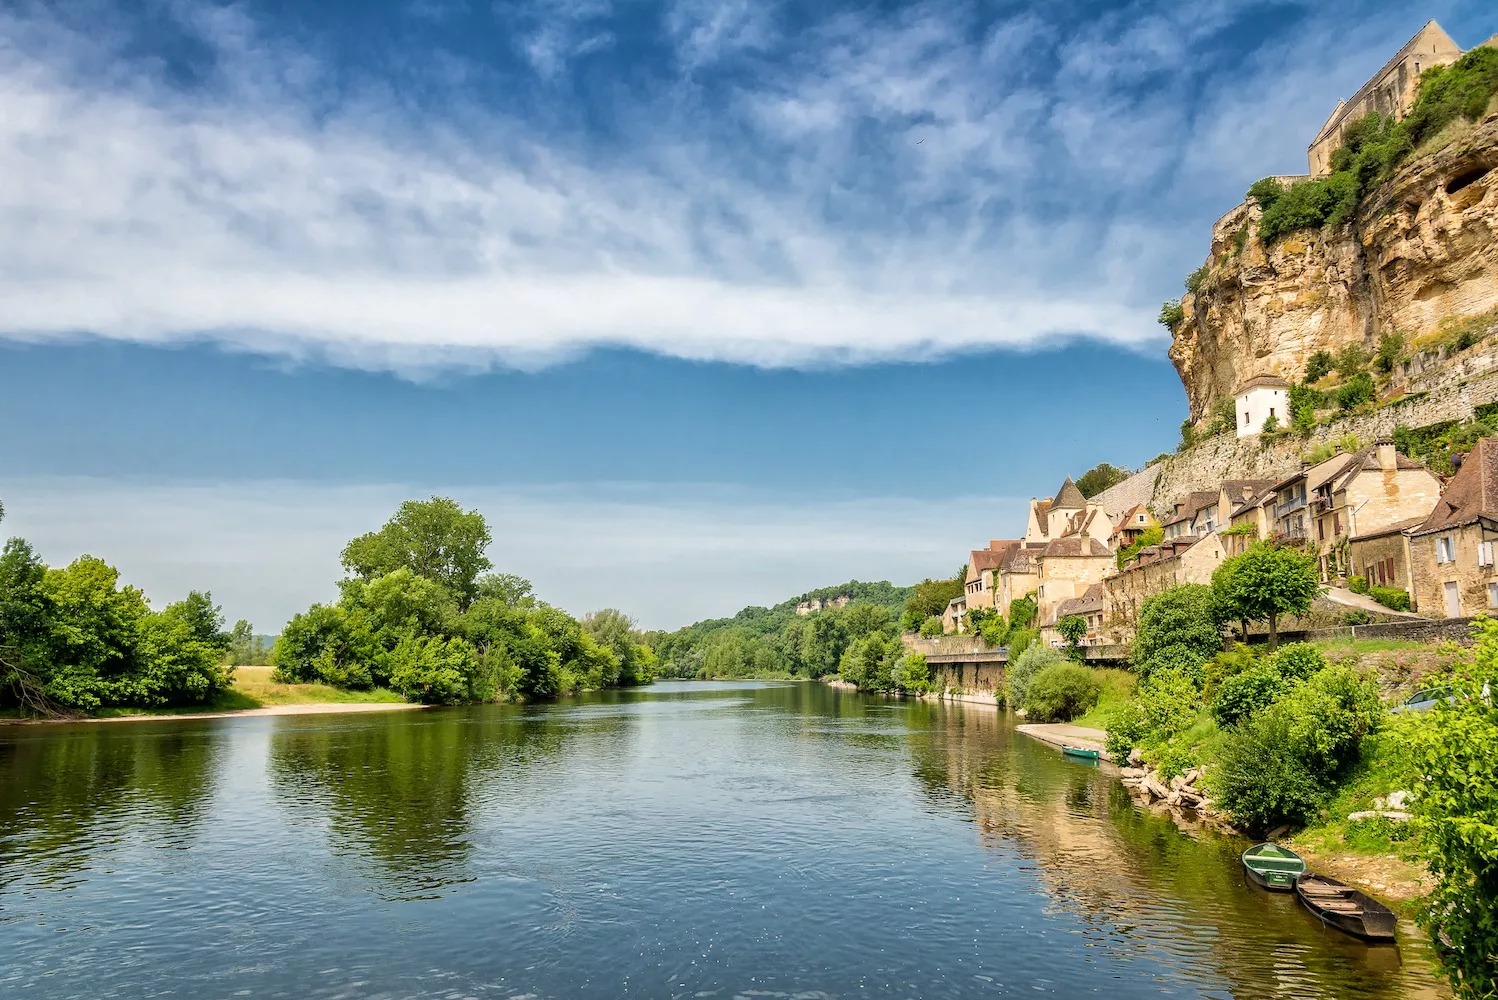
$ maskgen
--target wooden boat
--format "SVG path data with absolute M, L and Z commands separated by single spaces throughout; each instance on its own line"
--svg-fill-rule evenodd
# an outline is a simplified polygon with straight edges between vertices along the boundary
M 1287 848 L 1271 843 L 1260 843 L 1244 851 L 1241 858 L 1247 877 L 1256 884 L 1273 891 L 1293 891 L 1298 876 L 1306 871 L 1306 864 L 1297 854 Z
M 1062 745 L 1063 754 L 1076 758 L 1093 761 L 1098 761 L 1100 758 L 1100 751 L 1096 749 L 1090 749 L 1066 745 Z
M 1395 914 L 1385 906 L 1358 890 L 1330 877 L 1307 871 L 1299 875 L 1295 884 L 1296 893 L 1301 902 L 1326 924 L 1354 936 L 1371 941 L 1394 941 L 1397 919 Z

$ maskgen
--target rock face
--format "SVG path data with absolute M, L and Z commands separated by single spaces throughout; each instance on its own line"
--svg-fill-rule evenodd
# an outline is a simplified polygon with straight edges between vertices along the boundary
M 1498 114 L 1491 114 L 1438 151 L 1408 160 L 1392 179 L 1366 199 L 1355 222 L 1340 228 L 1292 232 L 1266 248 L 1256 237 L 1260 213 L 1255 203 L 1242 204 L 1215 223 L 1206 281 L 1181 301 L 1186 318 L 1175 328 L 1170 354 L 1186 389 L 1192 421 L 1202 421 L 1247 378 L 1267 373 L 1298 381 L 1312 352 L 1358 342 L 1373 350 L 1382 334 L 1398 331 L 1410 339 L 1435 329 L 1444 318 L 1476 314 L 1498 307 Z

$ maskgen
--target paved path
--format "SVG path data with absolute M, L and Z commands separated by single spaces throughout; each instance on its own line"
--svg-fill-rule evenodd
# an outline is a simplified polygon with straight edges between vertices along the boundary
M 1019 732 L 1059 747 L 1068 746 L 1103 751 L 1106 733 L 1101 730 L 1067 724 L 1023 724 L 1016 727 Z M 1104 759 L 1113 759 L 1104 753 Z
M 1396 611 L 1385 606 L 1365 595 L 1359 595 L 1347 589 L 1331 587 L 1326 590 L 1324 595 L 1329 601 L 1344 606 L 1358 608 L 1374 613 L 1393 616 L 1398 618 L 1416 620 L 1423 617 L 1414 613 Z

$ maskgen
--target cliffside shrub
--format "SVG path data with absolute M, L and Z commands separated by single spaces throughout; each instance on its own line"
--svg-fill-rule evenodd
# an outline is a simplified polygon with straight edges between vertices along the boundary
M 1305 383 L 1309 384 L 1317 382 L 1331 372 L 1335 366 L 1335 362 L 1331 353 L 1326 350 L 1318 350 L 1312 354 L 1308 360 L 1305 375 Z
M 1185 286 L 1188 292 L 1194 295 L 1199 293 L 1210 275 L 1210 266 L 1204 263 L 1185 278 Z
M 1481 621 L 1472 664 L 1443 679 L 1455 690 L 1455 700 L 1436 706 L 1426 724 L 1411 728 L 1407 741 L 1411 786 L 1419 791 L 1411 805 L 1417 852 L 1437 881 L 1418 919 L 1439 943 L 1438 952 L 1458 997 L 1473 998 L 1498 996 L 1498 782 L 1493 781 L 1493 762 L 1498 756 L 1498 620 Z
M 1005 684 L 1007 700 L 1011 706 L 1024 707 L 1032 680 L 1045 668 L 1064 663 L 1066 659 L 1057 649 L 1041 644 L 1033 644 L 1016 658 L 1011 658 L 1006 671 Z
M 1172 299 L 1164 302 L 1157 317 L 1158 322 L 1172 332 L 1184 321 L 1184 310 L 1180 299 Z
M 1075 484 L 1084 497 L 1090 499 L 1107 489 L 1124 481 L 1131 475 L 1131 471 L 1103 461 L 1077 478 Z
M 1344 411 L 1349 411 L 1364 403 L 1374 400 L 1375 388 L 1372 376 L 1367 372 L 1359 372 L 1343 385 L 1334 390 L 1332 394 L 1337 406 Z
M 1316 424 L 1316 409 L 1323 405 L 1324 398 L 1322 393 L 1302 383 L 1293 383 L 1287 392 L 1292 429 L 1303 435 L 1309 434 Z
M 1044 722 L 1067 722 L 1091 710 L 1097 703 L 1101 693 L 1101 684 L 1094 670 L 1078 664 L 1062 663 L 1046 667 L 1033 677 L 1026 693 L 1024 705 L 1028 719 Z
M 1342 346 L 1336 354 L 1335 367 L 1339 375 L 1345 380 L 1349 380 L 1355 377 L 1366 368 L 1369 358 L 1368 352 L 1361 343 L 1350 343 Z
M 1384 335 L 1380 340 L 1378 349 L 1375 359 L 1375 366 L 1379 372 L 1386 374 L 1391 373 L 1404 348 L 1404 336 L 1396 331 Z
M 1369 591 L 1369 596 L 1382 605 L 1396 611 L 1406 612 L 1410 610 L 1410 597 L 1407 591 L 1402 589 L 1376 586 L 1372 586 Z

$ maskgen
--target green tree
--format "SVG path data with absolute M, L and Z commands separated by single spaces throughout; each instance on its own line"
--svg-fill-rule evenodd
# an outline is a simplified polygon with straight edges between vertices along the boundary
M 963 573 L 951 579 L 939 580 L 926 579 L 917 585 L 905 605 L 905 609 L 919 616 L 922 621 L 932 616 L 940 617 L 945 611 L 950 601 L 964 592 L 965 566 Z
M 1222 650 L 1221 624 L 1224 619 L 1223 608 L 1212 588 L 1201 584 L 1183 584 L 1168 589 L 1145 600 L 1140 607 L 1133 650 L 1133 659 L 1136 669 L 1144 678 L 1159 670 L 1180 670 L 1201 683 L 1204 665 Z
M 1375 360 L 1375 365 L 1378 371 L 1385 374 L 1391 373 L 1402 352 L 1404 345 L 1404 338 L 1402 334 L 1396 331 L 1384 335 L 1380 340 Z
M 1031 682 L 1040 672 L 1048 667 L 1065 662 L 1063 655 L 1052 647 L 1040 644 L 1032 644 L 1007 664 L 1005 679 L 1006 698 L 1011 707 L 1017 709 L 1025 708 Z
M 1024 597 L 1015 599 L 1010 602 L 1009 615 L 1010 629 L 1027 629 L 1034 623 L 1038 608 L 1037 602 L 1033 596 L 1027 595 Z
M 536 603 L 533 593 L 531 582 L 517 575 L 505 573 L 486 573 L 476 580 L 476 597 L 492 597 L 509 607 L 531 607 Z
M 478 577 L 493 566 L 484 553 L 492 538 L 483 516 L 476 511 L 464 512 L 454 500 L 434 496 L 428 501 L 406 501 L 379 531 L 368 533 L 350 541 L 341 554 L 345 570 L 367 582 L 401 568 L 445 586 L 463 609 L 479 594 Z
M 235 666 L 250 665 L 253 661 L 256 645 L 256 639 L 253 627 L 248 620 L 242 619 L 236 621 L 229 634 L 229 663 Z
M 1081 475 L 1074 483 L 1086 499 L 1090 499 L 1105 490 L 1127 479 L 1131 474 L 1128 469 L 1116 467 L 1106 462 L 1102 462 Z
M 1213 588 L 1225 618 L 1244 621 L 1264 621 L 1268 625 L 1271 649 L 1278 645 L 1278 620 L 1284 614 L 1304 614 L 1320 591 L 1318 567 L 1314 559 L 1293 549 L 1259 542 L 1242 554 L 1226 560 L 1213 574 Z
M 1336 362 L 1331 352 L 1324 350 L 1318 350 L 1312 354 L 1308 360 L 1304 380 L 1305 384 L 1313 384 L 1330 373 L 1336 367 Z
M 1472 662 L 1443 679 L 1452 693 L 1451 701 L 1438 705 L 1427 719 L 1408 730 L 1407 743 L 1410 787 L 1417 789 L 1411 808 L 1419 853 L 1437 883 L 1426 900 L 1419 920 L 1433 935 L 1457 996 L 1472 999 L 1498 996 L 1498 783 L 1494 779 L 1494 761 L 1498 759 L 1498 621 L 1483 618 L 1476 627 L 1477 642 Z
M 1063 617 L 1057 621 L 1056 626 L 1058 632 L 1067 644 L 1069 657 L 1078 660 L 1082 659 L 1081 640 L 1086 635 L 1087 627 L 1085 619 L 1075 614 Z
M 922 637 L 931 638 L 940 636 L 944 633 L 943 620 L 935 615 L 926 619 L 921 625 L 919 633 Z

